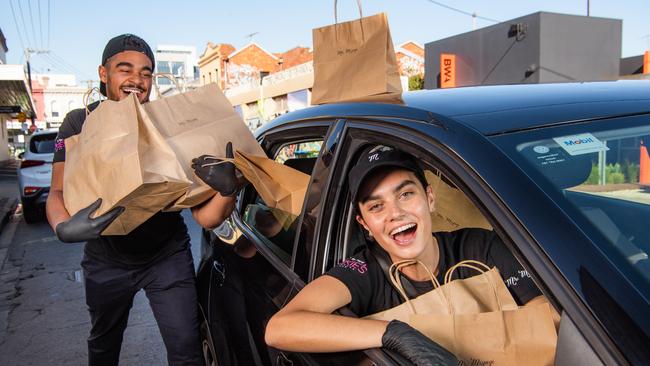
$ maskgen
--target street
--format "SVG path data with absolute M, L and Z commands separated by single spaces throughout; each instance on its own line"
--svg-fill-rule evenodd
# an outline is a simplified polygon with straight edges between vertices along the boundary
M 0 236 L 0 365 L 87 365 L 86 339 L 90 329 L 90 319 L 86 308 L 82 275 L 80 264 L 83 254 L 83 244 L 67 244 L 59 242 L 46 221 L 27 225 L 18 210 L 4 227 Z M 166 365 L 166 351 L 144 292 L 140 291 L 136 296 L 124 337 L 120 360 L 121 365 Z M 197 264 L 200 242 L 200 229 L 188 212 L 183 212 L 192 240 L 192 250 Z M 0 179 L 0 194 L 18 194 L 17 184 L 14 177 L 2 175 Z M 1 254 L 6 251 L 6 258 Z

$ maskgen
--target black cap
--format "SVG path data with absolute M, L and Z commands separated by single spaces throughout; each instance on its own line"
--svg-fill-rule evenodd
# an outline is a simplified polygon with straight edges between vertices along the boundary
M 102 61 L 101 65 L 105 65 L 109 58 L 119 53 L 126 51 L 137 51 L 146 55 L 150 60 L 152 64 L 152 72 L 155 67 L 155 61 L 153 52 L 147 43 L 141 38 L 132 34 L 123 34 L 109 40 L 105 47 L 102 56 Z M 102 95 L 106 96 L 106 84 L 100 81 L 100 91 Z
M 349 185 L 354 204 L 357 204 L 359 199 L 358 192 L 364 180 L 367 176 L 378 168 L 391 166 L 396 168 L 408 170 L 413 172 L 425 188 L 428 184 L 423 171 L 419 165 L 412 156 L 406 153 L 387 146 L 377 145 L 379 146 L 371 146 L 365 149 L 350 172 L 349 179 Z

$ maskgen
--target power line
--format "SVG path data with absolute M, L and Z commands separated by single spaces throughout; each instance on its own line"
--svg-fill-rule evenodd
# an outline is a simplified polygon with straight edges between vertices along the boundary
M 86 78 L 92 78 L 92 76 L 81 70 L 73 65 L 69 63 L 63 58 L 55 52 L 53 50 L 51 53 L 54 58 L 57 59 L 65 65 L 69 66 L 69 67 L 77 73 Z
M 43 31 L 41 5 L 40 6 L 41 2 L 40 0 L 37 2 L 38 6 L 39 24 L 40 40 L 41 44 L 41 48 L 43 48 Z
M 37 42 L 31 43 L 32 41 L 29 36 L 30 35 L 28 31 L 27 32 L 27 27 L 24 16 L 21 4 L 22 3 L 18 0 L 17 1 L 20 12 L 21 18 L 23 25 L 23 29 L 25 32 L 28 45 L 35 44 Z
M 33 35 L 34 41 L 35 46 L 38 45 L 35 28 L 34 23 L 34 19 L 32 11 L 32 0 L 29 0 L 27 4 L 29 8 L 29 13 L 31 26 Z M 40 45 L 42 49 L 42 42 Z
M 23 50 L 25 49 L 25 44 L 24 44 L 20 29 L 15 14 L 13 5 L 13 1 L 10 0 L 10 5 L 14 21 L 21 45 Z
M 476 13 L 472 13 L 461 10 L 433 0 L 426 0 L 429 1 L 429 2 L 439 6 L 465 15 L 484 20 L 496 23 L 500 23 L 501 21 L 481 16 L 477 15 Z
M 50 0 L 48 0 L 48 25 L 47 40 L 48 50 L 50 47 L 50 43 L 51 25 L 51 4 Z

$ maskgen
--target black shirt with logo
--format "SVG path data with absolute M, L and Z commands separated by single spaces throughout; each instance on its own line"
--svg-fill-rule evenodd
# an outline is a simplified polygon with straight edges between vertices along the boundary
M 476 260 L 486 264 L 490 267 L 497 267 L 507 287 L 518 304 L 522 305 L 541 294 L 528 273 L 520 264 L 500 239 L 494 232 L 482 229 L 464 229 L 452 232 L 441 232 L 433 234 L 438 244 L 440 256 L 437 279 L 441 284 L 448 268 L 463 260 Z M 404 302 L 401 296 L 389 282 L 387 277 L 376 258 L 369 249 L 365 247 L 363 251 L 343 261 L 326 273 L 342 281 L 350 291 L 352 299 L 348 306 L 350 310 L 360 317 L 370 315 L 396 306 Z M 434 289 L 430 281 L 419 281 L 409 280 L 419 296 Z M 454 272 L 453 279 L 462 279 L 474 276 L 478 273 L 470 269 L 460 268 Z M 401 281 L 408 280 L 402 275 Z
M 183 219 L 179 212 L 158 212 L 127 235 L 115 236 L 102 236 L 98 239 L 86 242 L 85 253 L 91 257 L 125 266 L 146 264 L 173 253 L 189 242 L 189 236 Z M 84 108 L 72 110 L 66 116 L 60 128 L 55 142 L 54 163 L 65 161 L 65 139 L 81 132 L 87 113 L 92 112 L 100 103 L 96 102 L 88 105 L 88 111 Z

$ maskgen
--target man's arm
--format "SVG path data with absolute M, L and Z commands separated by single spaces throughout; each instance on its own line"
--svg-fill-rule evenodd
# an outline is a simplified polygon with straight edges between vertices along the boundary
M 331 352 L 355 350 L 382 347 L 382 337 L 385 332 L 388 323 L 384 321 L 353 318 L 331 313 L 351 302 L 351 294 L 348 288 L 339 280 L 331 276 L 324 275 L 311 282 L 306 286 L 283 308 L 270 319 L 266 328 L 265 339 L 267 344 L 275 348 L 296 352 Z
M 380 347 L 396 351 L 416 365 L 457 365 L 458 361 L 454 355 L 407 324 L 394 320 L 390 322 L 376 320 L 355 318 L 332 314 L 337 309 L 351 302 L 351 293 L 344 283 L 332 276 L 324 275 L 311 282 L 304 288 L 282 309 L 272 317 L 267 325 L 265 336 L 266 343 L 275 348 L 297 352 L 333 352 L 357 350 Z
M 46 203 L 46 213 L 48 221 L 53 230 L 56 231 L 56 226 L 60 223 L 68 220 L 70 216 L 64 204 L 63 195 L 63 179 L 65 162 L 55 162 L 52 166 L 52 175 L 50 191 Z
M 201 204 L 191 208 L 192 214 L 197 223 L 204 228 L 208 229 L 212 229 L 218 226 L 229 217 L 234 207 L 235 201 L 235 197 L 225 197 L 218 193 L 216 193 L 213 197 Z

